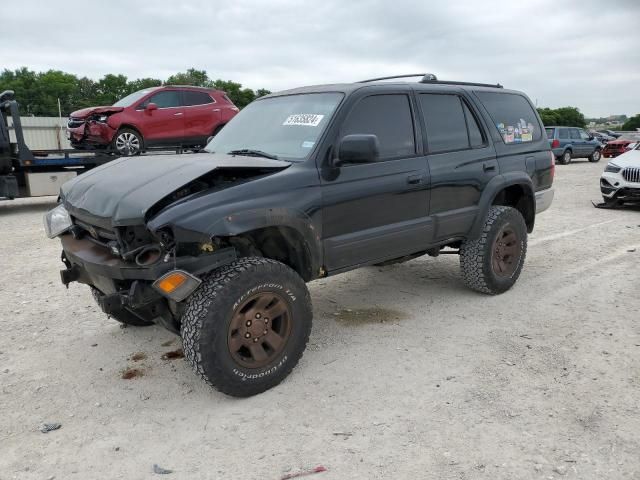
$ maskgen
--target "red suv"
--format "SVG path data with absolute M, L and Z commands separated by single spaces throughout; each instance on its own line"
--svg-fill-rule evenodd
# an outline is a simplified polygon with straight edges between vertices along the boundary
M 125 97 L 109 107 L 92 107 L 79 110 L 71 113 L 67 129 L 72 147 L 80 149 L 111 147 L 121 155 L 135 155 L 150 147 L 171 147 L 178 146 L 192 148 L 204 146 L 208 137 L 216 134 L 239 110 L 222 91 L 198 87 L 178 86 L 164 86 L 141 90 Z

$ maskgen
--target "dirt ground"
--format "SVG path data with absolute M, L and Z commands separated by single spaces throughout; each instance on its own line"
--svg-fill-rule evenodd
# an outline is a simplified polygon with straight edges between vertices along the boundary
M 310 283 L 315 316 L 310 344 L 301 362 L 285 383 L 249 400 L 226 397 L 203 384 L 178 354 L 166 355 L 182 347 L 179 338 L 158 327 L 122 329 L 98 310 L 87 287 L 74 284 L 67 291 L 59 282 L 59 242 L 44 238 L 41 216 L 55 203 L 53 198 L 0 202 L 0 479 L 272 479 L 322 466 L 328 470 L 308 477 L 316 479 L 640 479 L 640 269 L 640 210 L 595 210 L 589 200 L 599 200 L 598 178 L 605 165 L 579 161 L 557 168 L 555 204 L 537 219 L 524 271 L 514 289 L 494 298 L 466 290 L 460 279 L 457 256 L 445 255 L 382 268 L 372 267 Z M 38 430 L 43 423 L 60 423 L 62 428 L 45 434 Z M 154 473 L 153 464 L 174 471 L 166 476 Z

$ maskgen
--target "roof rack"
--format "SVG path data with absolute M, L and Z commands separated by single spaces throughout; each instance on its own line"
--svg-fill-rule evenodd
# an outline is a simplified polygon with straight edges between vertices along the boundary
M 384 80 L 404 78 L 415 77 L 422 77 L 419 83 L 432 84 L 442 84 L 468 86 L 476 86 L 496 88 L 504 88 L 500 83 L 492 84 L 469 82 L 442 80 L 438 80 L 434 74 L 428 73 L 418 73 L 416 74 L 410 74 L 391 76 L 374 78 L 360 81 L 355 83 L 366 83 Z

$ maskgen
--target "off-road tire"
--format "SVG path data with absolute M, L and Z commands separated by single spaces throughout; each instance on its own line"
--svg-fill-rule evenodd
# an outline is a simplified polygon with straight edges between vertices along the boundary
M 600 149 L 596 149 L 588 158 L 589 162 L 596 163 L 600 161 L 602 157 L 601 151 Z
M 244 257 L 228 265 L 215 270 L 206 277 L 198 289 L 188 298 L 186 307 L 181 319 L 181 332 L 185 356 L 197 374 L 216 389 L 231 396 L 246 397 L 260 393 L 280 383 L 292 370 L 302 356 L 307 344 L 312 324 L 312 309 L 310 295 L 303 279 L 289 267 L 277 261 L 260 257 Z M 279 295 L 289 308 L 291 320 L 290 332 L 282 351 L 265 366 L 258 368 L 248 368 L 235 361 L 228 342 L 228 338 L 234 313 L 246 299 L 262 293 Z
M 527 228 L 523 217 L 519 211 L 514 208 L 505 206 L 492 206 L 489 210 L 479 238 L 472 240 L 463 241 L 460 250 L 461 271 L 464 283 L 470 288 L 479 292 L 493 295 L 503 293 L 512 287 L 520 275 L 526 255 L 527 243 Z M 497 236 L 506 225 L 512 227 L 520 247 L 519 257 L 515 266 L 515 270 L 509 276 L 505 277 L 496 274 L 493 267 L 493 249 Z
M 571 151 L 567 149 L 563 153 L 559 158 L 558 156 L 558 163 L 562 165 L 567 165 L 571 163 L 572 159 L 571 155 L 573 155 Z
M 109 314 L 110 317 L 121 323 L 129 326 L 144 327 L 154 325 L 153 322 L 144 320 L 139 317 L 131 312 L 123 310 L 119 312 Z M 99 300 L 103 294 L 97 289 L 91 286 L 91 292 L 94 299 L 99 306 L 100 304 Z

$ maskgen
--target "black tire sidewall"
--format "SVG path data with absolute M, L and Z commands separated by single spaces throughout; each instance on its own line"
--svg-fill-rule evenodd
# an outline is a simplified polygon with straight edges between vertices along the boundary
M 498 218 L 493 224 L 488 232 L 487 241 L 484 247 L 483 257 L 484 259 L 482 268 L 484 277 L 488 288 L 494 293 L 502 293 L 510 289 L 516 282 L 519 277 L 522 270 L 526 256 L 527 244 L 527 228 L 523 217 L 517 210 L 510 208 L 500 214 Z M 501 229 L 507 223 L 512 225 L 521 244 L 519 262 L 513 273 L 508 277 L 502 277 L 495 274 L 492 264 L 492 250 L 496 236 Z
M 589 157 L 589 161 L 593 163 L 596 163 L 600 161 L 602 157 L 601 151 L 598 149 L 596 150 L 595 150 L 593 154 Z M 597 155 L 597 159 L 596 157 Z
M 563 165 L 567 165 L 571 163 L 571 152 L 568 150 L 564 152 L 561 158 L 561 162 Z
M 312 316 L 310 298 L 303 280 L 294 272 L 286 266 L 274 262 L 263 268 L 253 268 L 243 272 L 228 283 L 224 284 L 207 306 L 203 316 L 198 337 L 199 364 L 209 381 L 223 392 L 238 396 L 246 396 L 261 392 L 280 383 L 297 363 L 306 346 L 311 328 Z M 231 355 L 228 345 L 228 332 L 234 311 L 246 298 L 261 292 L 277 293 L 288 304 L 291 315 L 291 331 L 284 350 L 267 366 L 255 369 L 247 368 L 237 363 Z

